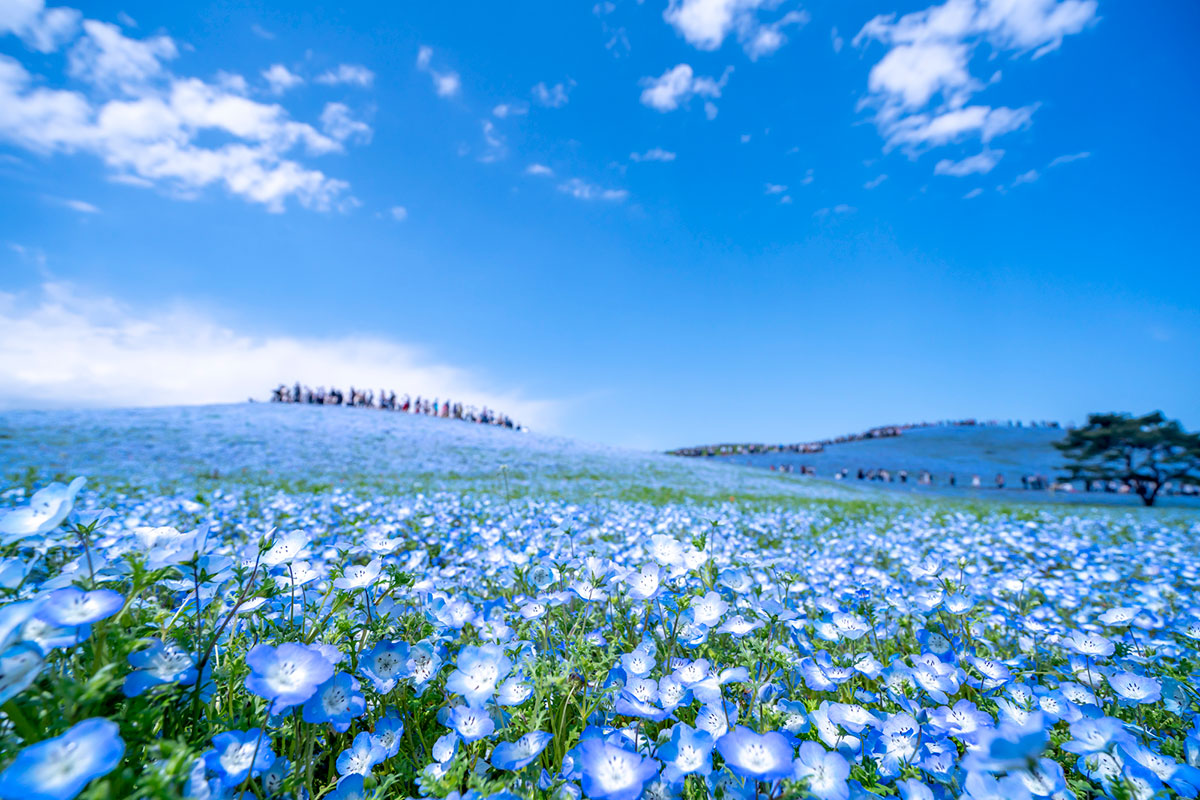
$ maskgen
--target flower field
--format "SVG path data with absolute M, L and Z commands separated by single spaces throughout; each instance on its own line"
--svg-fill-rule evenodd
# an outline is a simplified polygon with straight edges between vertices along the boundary
M 1200 786 L 1200 656 L 1200 518 L 1193 514 L 887 500 L 828 484 L 583 446 L 505 431 L 384 427 L 341 409 L 339 429 L 325 409 L 265 409 L 134 422 L 116 417 L 0 416 L 0 454 L 6 471 L 0 503 L 0 799 L 137 798 L 770 798 L 1112 798 L 1195 797 Z

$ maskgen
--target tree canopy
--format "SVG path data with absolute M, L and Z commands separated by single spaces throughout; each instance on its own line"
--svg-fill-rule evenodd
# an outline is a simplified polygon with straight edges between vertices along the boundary
M 1167 483 L 1200 485 L 1200 433 L 1187 433 L 1177 420 L 1168 420 L 1160 411 L 1138 416 L 1122 413 L 1090 414 L 1086 425 L 1069 431 L 1066 439 L 1054 445 L 1068 458 L 1066 480 L 1116 480 L 1129 483 L 1147 506 L 1152 506 L 1160 491 Z

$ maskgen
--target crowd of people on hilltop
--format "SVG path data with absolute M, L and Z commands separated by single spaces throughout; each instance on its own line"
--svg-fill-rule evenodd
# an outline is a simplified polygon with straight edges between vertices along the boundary
M 1083 491 L 1114 494 L 1139 494 L 1137 481 L 1093 480 L 1073 482 L 1059 480 L 1039 474 L 1025 474 L 1020 476 L 1020 488 L 1026 490 L 1061 492 L 1076 492 L 1081 487 Z M 938 482 L 933 473 L 925 469 L 913 473 L 906 469 L 890 470 L 885 468 L 871 469 L 859 468 L 852 473 L 851 468 L 843 468 L 832 476 L 837 480 L 855 479 L 860 480 L 907 484 L 911 481 L 919 486 L 931 486 Z M 949 473 L 945 479 L 945 485 L 954 488 L 982 489 L 989 487 L 1001 490 L 1009 488 L 1008 480 L 1003 473 L 997 473 L 990 482 L 975 473 L 965 477 L 960 481 L 956 473 Z M 1200 496 L 1200 487 L 1188 484 L 1176 484 L 1167 482 L 1159 492 L 1166 495 Z M 781 464 L 768 467 L 773 471 L 817 476 L 816 468 L 807 465 Z
M 484 406 L 480 407 L 453 401 L 404 394 L 398 397 L 396 392 L 382 389 L 376 394 L 373 390 L 350 387 L 348 393 L 336 388 L 318 387 L 314 389 L 296 382 L 292 387 L 281 384 L 272 391 L 271 402 L 283 403 L 346 406 L 409 413 L 497 426 L 517 430 L 527 430 L 507 415 Z
M 673 450 L 669 454 L 692 457 L 770 453 L 822 453 L 827 446 L 872 439 L 897 437 L 910 430 L 937 427 L 1003 427 L 1060 428 L 1059 423 L 1054 421 L 1035 421 L 1027 423 L 1019 420 L 1000 421 L 996 420 L 981 421 L 971 418 L 959 420 L 948 420 L 880 426 L 858 433 L 839 436 L 806 443 L 776 444 L 753 443 L 704 445 Z

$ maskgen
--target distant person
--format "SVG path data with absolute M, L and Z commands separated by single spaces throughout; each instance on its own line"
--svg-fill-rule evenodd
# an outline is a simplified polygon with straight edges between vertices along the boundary
M 955 474 L 951 473 L 948 479 L 949 486 L 956 487 L 956 478 Z
M 1004 475 L 1002 473 L 998 473 L 995 477 L 995 485 L 997 489 L 1003 490 L 1005 487 L 1005 483 L 1006 483 Z

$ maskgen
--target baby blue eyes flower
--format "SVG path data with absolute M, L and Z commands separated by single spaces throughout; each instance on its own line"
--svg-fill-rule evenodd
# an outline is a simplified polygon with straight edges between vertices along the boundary
M 348 730 L 352 719 L 365 713 L 365 700 L 360 690 L 360 683 L 346 672 L 339 672 L 318 687 L 310 699 L 306 701 L 303 707 L 303 720 L 312 723 L 330 723 L 334 730 L 341 732 Z
M 374 766 L 385 760 L 387 754 L 384 748 L 374 740 L 370 734 L 364 732 L 357 734 L 350 747 L 338 755 L 335 765 L 338 773 L 343 776 L 352 775 L 369 776 Z
M 333 581 L 335 588 L 345 591 L 355 591 L 370 587 L 380 575 L 383 566 L 379 559 L 374 559 L 366 565 L 351 565 L 345 568 L 343 576 Z
M 219 734 L 212 739 L 213 748 L 206 752 L 204 756 L 206 767 L 212 772 L 217 774 L 224 786 L 233 787 L 240 785 L 248 776 L 258 776 L 271 767 L 275 760 L 269 738 L 262 729 L 255 728 L 245 731 L 230 731 Z
M 821 800 L 846 800 L 850 797 L 847 781 L 850 770 L 849 764 L 843 756 L 836 752 L 828 752 L 818 743 L 809 741 L 801 744 L 798 755 L 792 766 L 792 774 L 795 779 L 804 781 L 809 794 Z
M 42 650 L 35 643 L 23 642 L 11 647 L 0 655 L 0 705 L 21 693 L 31 685 L 44 668 L 45 663 Z
M 78 723 L 62 735 L 26 747 L 0 775 L 0 796 L 6 800 L 70 800 L 78 795 L 88 783 L 109 773 L 119 765 L 125 750 L 117 724 L 104 718 L 91 718 Z
M 670 740 L 659 748 L 658 757 L 664 762 L 663 777 L 670 783 L 674 785 L 691 773 L 706 776 L 712 772 L 712 761 L 711 754 L 715 746 L 715 739 L 707 732 L 679 723 L 672 730 Z
M 792 774 L 792 748 L 786 737 L 776 731 L 759 734 L 744 726 L 738 725 L 735 730 L 724 735 L 717 742 L 717 749 L 725 760 L 727 766 L 737 775 L 755 780 L 768 781 L 784 778 Z
M 629 597 L 634 600 L 643 601 L 651 600 L 659 595 L 661 588 L 660 577 L 661 573 L 658 567 L 652 566 L 646 566 L 640 572 L 634 573 L 627 578 L 628 590 Z
M 41 619 L 59 627 L 77 627 L 98 622 L 116 613 L 124 603 L 124 599 L 119 593 L 104 589 L 87 592 L 74 587 L 68 587 L 51 592 L 44 600 L 36 615 Z
M 550 733 L 539 731 L 532 731 L 522 736 L 515 742 L 502 742 L 496 745 L 491 757 L 492 766 L 498 769 L 509 771 L 517 771 L 523 769 L 534 761 L 546 747 L 553 737 Z
M 468 704 L 478 706 L 492 698 L 498 682 L 508 674 L 513 664 L 499 645 L 486 644 L 481 646 L 467 646 L 463 648 L 458 657 L 455 671 L 446 680 L 446 690 L 459 694 L 467 700 Z
M 1158 702 L 1161 698 L 1161 683 L 1155 679 L 1137 675 L 1129 672 L 1117 672 L 1108 676 L 1109 683 L 1122 700 L 1134 704 L 1148 704 Z
M 468 706 L 457 706 L 449 711 L 447 723 L 465 742 L 469 743 L 489 736 L 495 731 L 495 723 L 484 709 Z
M 658 772 L 658 761 L 609 744 L 598 738 L 589 738 L 580 744 L 578 750 L 583 790 L 588 797 L 597 800 L 637 800 L 641 797 L 644 787 Z
M 164 644 L 162 640 L 155 638 L 147 648 L 130 654 L 127 661 L 136 669 L 125 678 L 124 691 L 128 697 L 137 697 L 155 686 L 174 684 L 190 685 L 195 682 L 197 675 L 193 655 L 172 644 Z
M 363 800 L 366 796 L 364 788 L 364 776 L 360 774 L 350 774 L 340 779 L 335 790 L 326 796 L 327 800 Z
M 247 653 L 245 660 L 251 671 L 244 682 L 248 691 L 272 702 L 271 714 L 280 714 L 288 708 L 305 702 L 311 698 L 319 686 L 333 676 L 334 667 L 317 649 L 289 642 L 276 647 L 263 644 L 257 645 Z
M 5 511 L 0 511 L 0 543 L 10 544 L 31 536 L 40 536 L 56 529 L 66 518 L 73 508 L 75 498 L 85 482 L 85 478 L 77 477 L 68 485 L 52 483 L 33 494 L 28 505 Z
M 377 721 L 372 735 L 372 743 L 382 748 L 386 754 L 386 758 L 390 758 L 396 755 L 399 751 L 404 730 L 404 723 L 390 711 L 388 714 Z
M 359 671 L 370 680 L 375 690 L 381 694 L 386 694 L 392 691 L 400 681 L 408 676 L 409 647 L 406 643 L 382 641 L 370 650 L 364 653 L 359 663 Z
M 1095 634 L 1090 634 L 1078 631 L 1074 631 L 1062 640 L 1064 645 L 1080 655 L 1090 658 L 1102 658 L 1112 655 L 1114 651 L 1114 643 L 1105 637 Z

